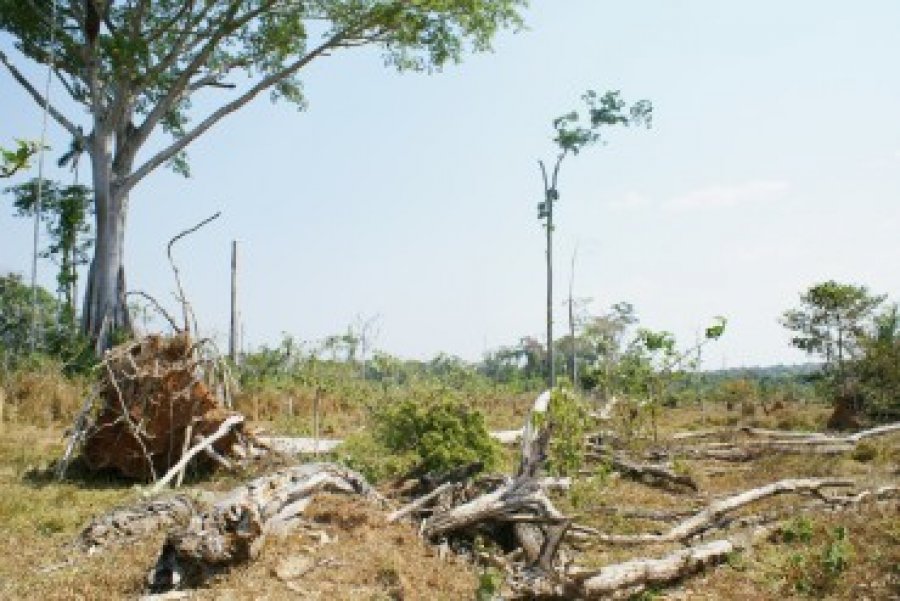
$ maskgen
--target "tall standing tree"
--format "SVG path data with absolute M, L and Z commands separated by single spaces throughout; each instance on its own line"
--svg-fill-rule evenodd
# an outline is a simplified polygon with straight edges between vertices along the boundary
M 521 25 L 521 0 L 0 0 L 0 30 L 11 35 L 24 58 L 41 63 L 52 63 L 53 72 L 74 107 L 67 115 L 54 98 L 48 99 L 30 82 L 15 61 L 0 51 L 0 60 L 14 80 L 72 136 L 75 147 L 90 156 L 96 220 L 96 244 L 85 295 L 81 326 L 101 350 L 108 344 L 110 331 L 132 329 L 125 297 L 124 249 L 129 193 L 149 174 L 164 164 L 187 174 L 186 149 L 196 139 L 263 92 L 301 107 L 306 103 L 299 76 L 312 62 L 342 50 L 365 45 L 382 48 L 388 63 L 402 70 L 431 70 L 460 60 L 467 51 L 486 51 L 498 30 Z M 206 99 L 218 95 L 222 103 L 208 115 L 198 116 L 191 108 L 195 95 L 202 92 Z M 161 132 L 169 137 L 158 151 L 141 153 L 152 136 Z
M 600 96 L 594 91 L 587 91 L 582 98 L 587 108 L 585 121 L 579 111 L 572 111 L 555 119 L 553 123 L 555 134 L 553 141 L 558 151 L 553 168 L 549 169 L 542 160 L 538 161 L 542 177 L 544 192 L 544 200 L 538 204 L 538 217 L 546 231 L 546 312 L 548 383 L 551 388 L 555 385 L 555 361 L 553 345 L 553 255 L 554 205 L 559 198 L 558 178 L 562 162 L 570 155 L 576 155 L 584 148 L 601 141 L 601 130 L 615 126 L 644 125 L 651 127 L 652 105 L 649 100 L 640 100 L 628 107 L 618 91 L 608 91 Z
M 887 297 L 872 294 L 866 287 L 840 283 L 830 280 L 812 286 L 801 295 L 801 307 L 787 311 L 782 315 L 781 323 L 795 334 L 790 341 L 792 345 L 811 354 L 817 354 L 825 358 L 825 368 L 842 383 L 846 374 L 846 363 L 857 356 L 861 342 L 866 334 L 866 329 L 876 309 Z

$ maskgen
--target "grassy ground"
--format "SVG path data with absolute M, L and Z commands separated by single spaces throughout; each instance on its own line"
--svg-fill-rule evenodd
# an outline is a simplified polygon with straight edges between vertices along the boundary
M 83 478 L 60 484 L 47 477 L 46 467 L 61 451 L 61 426 L 38 427 L 5 423 L 0 435 L 0 533 L 8 549 L 0 559 L 0 599 L 134 599 L 142 590 L 146 574 L 160 548 L 162 533 L 141 543 L 88 557 L 69 546 L 78 531 L 93 515 L 138 498 L 140 489 L 101 478 Z M 311 505 L 309 527 L 284 540 L 270 541 L 259 560 L 215 578 L 192 599 L 473 599 L 477 580 L 477 570 L 458 560 L 440 560 L 409 526 L 385 524 L 383 513 L 356 500 L 325 495 Z M 646 593 L 642 599 L 873 599 L 900 599 L 900 522 L 896 507 L 869 504 L 845 513 L 803 515 L 797 508 L 811 499 L 785 495 L 750 507 L 746 513 L 783 509 L 793 516 L 787 531 L 720 565 L 663 591 Z M 679 461 L 676 468 L 694 476 L 700 486 L 700 493 L 661 490 L 608 473 L 601 465 L 592 465 L 570 493 L 555 499 L 562 510 L 576 516 L 576 521 L 613 533 L 662 531 L 671 524 L 612 515 L 608 509 L 641 507 L 666 510 L 699 508 L 713 499 L 787 477 L 822 476 L 852 477 L 863 487 L 898 483 L 900 436 L 880 438 L 859 456 L 776 456 L 734 465 L 711 461 Z M 757 426 L 820 430 L 827 416 L 826 407 L 798 406 L 772 414 L 744 415 L 719 408 L 688 407 L 662 410 L 658 433 L 663 440 L 670 432 L 746 423 Z M 672 550 L 673 545 L 622 548 L 588 545 L 577 556 L 577 564 L 594 567 L 637 556 L 650 556 Z M 522 424 L 529 402 L 525 397 L 483 403 L 492 428 L 516 427 Z M 269 421 L 270 431 L 304 431 L 310 424 L 300 404 L 294 417 Z M 366 422 L 362 409 L 354 419 L 334 421 L 334 435 L 347 434 Z M 632 431 L 635 425 L 624 409 L 612 425 L 620 432 Z M 235 480 L 226 478 L 193 484 L 206 489 L 227 489 Z M 298 565 L 309 571 L 299 578 L 284 580 L 277 573 Z M 328 405 L 329 415 L 340 416 L 340 405 Z M 649 446 L 652 442 L 637 438 L 634 446 Z

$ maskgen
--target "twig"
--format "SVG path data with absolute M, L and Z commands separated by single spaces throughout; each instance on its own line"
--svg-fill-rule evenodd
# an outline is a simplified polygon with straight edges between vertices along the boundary
M 189 305 L 184 292 L 180 277 L 180 273 L 176 265 L 172 254 L 172 250 L 174 243 L 186 236 L 198 230 L 209 223 L 221 216 L 221 210 L 212 215 L 194 226 L 179 233 L 168 242 L 167 249 L 167 255 L 173 271 L 178 291 L 179 300 L 182 305 L 184 324 L 184 331 L 190 332 Z
M 165 318 L 176 333 L 181 333 L 182 331 L 178 326 L 174 319 L 163 307 L 156 299 L 147 293 L 141 290 L 132 290 L 127 292 L 127 295 L 135 295 L 140 296 L 151 303 L 156 310 Z

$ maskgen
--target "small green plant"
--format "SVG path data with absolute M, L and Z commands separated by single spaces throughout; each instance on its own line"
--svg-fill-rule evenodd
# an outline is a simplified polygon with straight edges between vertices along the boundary
M 596 504 L 598 496 L 602 491 L 607 483 L 609 474 L 608 467 L 600 465 L 595 475 L 585 478 L 578 478 L 573 480 L 569 493 L 569 500 L 573 508 L 577 510 L 582 510 Z
M 825 549 L 822 558 L 822 564 L 828 574 L 836 576 L 845 571 L 849 565 L 852 552 L 847 529 L 842 526 L 838 526 L 832 531 L 831 538 Z
M 850 566 L 853 550 L 847 529 L 843 525 L 824 532 L 826 539 L 820 544 L 809 547 L 816 533 L 823 533 L 823 529 L 816 529 L 807 521 L 801 523 L 802 517 L 793 521 L 793 527 L 781 530 L 782 537 L 785 542 L 805 545 L 807 549 L 797 549 L 790 554 L 785 565 L 787 585 L 794 591 L 811 597 L 820 598 L 833 592 L 841 576 Z
M 503 581 L 503 576 L 497 569 L 491 568 L 487 568 L 479 574 L 478 583 L 478 587 L 475 594 L 476 601 L 494 601 L 501 598 L 500 593 Z
M 790 521 L 780 529 L 780 536 L 782 541 L 788 543 L 808 543 L 812 540 L 813 530 L 812 522 L 804 516 L 800 516 Z

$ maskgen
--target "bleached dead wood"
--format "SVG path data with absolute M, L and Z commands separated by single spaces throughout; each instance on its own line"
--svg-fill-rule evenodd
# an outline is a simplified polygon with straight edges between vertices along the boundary
M 512 445 L 517 443 L 521 440 L 523 433 L 523 429 L 511 430 L 493 431 L 488 434 L 503 445 Z
M 721 517 L 728 513 L 765 498 L 786 493 L 803 493 L 812 492 L 817 493 L 824 488 L 853 486 L 853 480 L 831 478 L 811 479 L 789 479 L 777 481 L 764 486 L 739 493 L 712 503 L 702 510 L 677 524 L 667 532 L 660 534 L 649 533 L 629 535 L 600 534 L 595 537 L 603 543 L 623 545 L 684 541 L 714 525 Z
M 177 523 L 186 523 L 196 509 L 194 501 L 182 494 L 171 497 L 140 502 L 135 505 L 117 508 L 92 520 L 80 533 L 77 540 L 79 546 L 90 553 L 110 546 L 131 542 L 168 528 Z
M 709 566 L 723 561 L 734 551 L 742 548 L 747 544 L 741 539 L 721 539 L 678 550 L 659 558 L 643 558 L 606 566 L 594 574 L 581 580 L 574 588 L 578 597 L 591 599 L 598 598 L 618 598 L 631 596 L 649 587 L 669 583 L 700 571 Z
M 228 434 L 231 429 L 238 424 L 243 423 L 245 419 L 243 415 L 232 415 L 222 422 L 216 431 L 209 436 L 204 438 L 197 444 L 184 453 L 176 464 L 160 479 L 155 483 L 151 490 L 154 494 L 160 492 L 174 478 L 180 474 L 194 457 L 201 452 L 211 447 L 211 445 Z
M 343 439 L 321 439 L 297 437 L 259 437 L 259 440 L 272 450 L 281 453 L 289 455 L 306 455 L 315 454 L 316 452 L 325 453 L 333 451 L 343 443 Z
M 767 440 L 755 441 L 749 441 L 745 444 L 762 446 L 797 445 L 817 445 L 832 446 L 836 448 L 843 446 L 852 446 L 865 439 L 886 435 L 900 430 L 900 422 L 878 426 L 845 436 L 839 436 L 818 432 L 804 432 L 756 428 L 745 426 L 736 428 L 715 430 L 707 430 L 692 432 L 680 432 L 672 435 L 670 439 L 678 441 L 699 438 L 733 438 L 740 433 L 753 438 L 761 438 Z
M 289 437 L 259 436 L 258 440 L 273 450 L 288 455 L 309 455 L 318 453 L 329 453 L 334 451 L 344 443 L 343 439 L 329 438 L 322 438 L 318 439 L 302 437 Z M 512 445 L 517 443 L 522 439 L 523 429 L 493 431 L 488 434 L 503 445 Z
M 332 464 L 306 464 L 281 470 L 254 480 L 233 490 L 206 510 L 193 512 L 186 526 L 169 533 L 155 566 L 148 576 L 152 592 L 164 592 L 186 581 L 198 581 L 215 570 L 255 558 L 270 534 L 282 534 L 292 531 L 314 492 L 327 491 L 355 494 L 381 501 L 380 497 L 357 472 Z
M 389 523 L 397 521 L 402 518 L 415 512 L 430 503 L 455 486 L 454 482 L 446 482 L 427 494 L 418 498 L 390 514 L 387 519 Z

